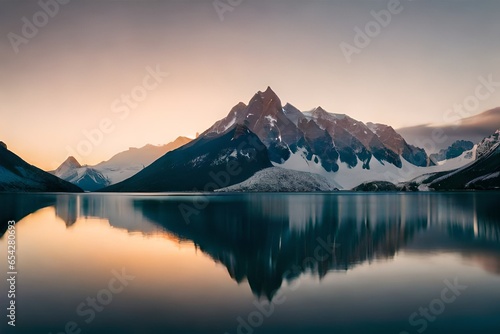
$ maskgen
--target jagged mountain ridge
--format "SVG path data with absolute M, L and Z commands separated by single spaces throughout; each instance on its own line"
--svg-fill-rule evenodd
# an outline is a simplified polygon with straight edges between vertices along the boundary
M 247 105 L 241 102 L 236 105 L 225 118 L 218 121 L 203 134 L 216 133 L 222 133 L 228 129 L 234 124 L 245 124 L 268 148 L 270 160 L 276 164 L 282 164 L 300 149 L 305 153 L 305 160 L 319 162 L 326 172 L 338 172 L 340 163 L 344 163 L 353 168 L 360 162 L 365 169 L 370 169 L 370 162 L 373 157 L 383 164 L 388 163 L 400 168 L 402 164 L 402 158 L 417 166 L 427 166 L 428 162 L 427 156 L 424 150 L 407 144 L 404 139 L 391 128 L 380 124 L 371 124 L 371 128 L 367 125 L 346 115 L 329 113 L 320 107 L 308 112 L 302 112 L 289 103 L 282 107 L 281 100 L 269 86 L 266 91 L 255 94 Z M 378 131 L 373 131 L 376 127 Z
M 379 138 L 383 144 L 394 152 L 402 156 L 406 160 L 414 165 L 422 167 L 428 166 L 432 166 L 433 162 L 429 160 L 427 155 L 424 149 L 415 146 L 407 143 L 403 137 L 390 126 L 378 123 L 375 124 L 368 121 L 367 125 Z
M 240 153 L 237 145 L 230 138 L 220 139 L 237 129 L 244 130 L 247 136 L 257 138 L 265 148 L 267 162 L 259 155 L 260 162 L 256 164 L 252 161 L 244 162 L 249 168 L 246 175 L 250 177 L 269 164 L 291 170 L 320 174 L 341 189 L 350 189 L 363 182 L 378 181 L 403 182 L 425 173 L 447 170 L 463 166 L 468 160 L 455 159 L 452 163 L 433 166 L 424 150 L 410 145 L 391 127 L 383 124 L 363 123 L 346 115 L 329 113 L 320 107 L 308 112 L 302 112 L 290 104 L 283 105 L 278 97 L 269 86 L 265 92 L 258 91 L 247 104 L 241 102 L 232 108 L 228 115 L 216 122 L 194 141 L 164 156 L 135 176 L 102 191 L 192 191 L 194 186 L 201 191 L 210 181 L 207 177 L 211 159 L 219 160 L 218 155 L 225 156 L 227 165 L 229 155 L 234 154 L 233 158 L 239 158 Z M 202 142 L 222 142 L 220 147 L 210 144 L 210 149 L 201 150 Z M 185 166 L 185 173 L 192 173 L 190 178 L 181 177 L 179 166 Z M 222 185 L 220 189 L 246 180 L 245 178 L 231 179 L 231 184 Z M 216 168 L 223 168 L 218 160 Z M 184 179 L 186 183 L 182 184 L 179 179 Z M 219 188 L 211 186 L 211 191 Z

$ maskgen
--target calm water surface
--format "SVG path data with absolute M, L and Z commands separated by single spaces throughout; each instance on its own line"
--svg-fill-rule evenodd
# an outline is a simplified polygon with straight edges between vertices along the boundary
M 254 194 L 207 196 L 111 194 L 58 194 L 0 195 L 0 255 L 2 272 L 6 272 L 7 243 L 6 221 L 17 220 L 17 316 L 15 329 L 6 325 L 7 285 L 5 279 L 0 283 L 2 316 L 1 333 L 245 333 L 500 333 L 500 193 L 438 193 L 372 194 L 338 193 L 334 194 Z

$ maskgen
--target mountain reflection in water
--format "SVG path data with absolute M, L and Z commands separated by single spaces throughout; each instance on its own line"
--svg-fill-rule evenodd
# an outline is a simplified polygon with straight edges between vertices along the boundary
M 343 193 L 339 194 L 249 194 L 206 196 L 188 196 L 172 195 L 166 196 L 91 194 L 69 195 L 1 195 L 2 223 L 13 217 L 17 220 L 45 206 L 54 206 L 58 216 L 70 227 L 80 217 L 96 217 L 107 219 L 112 226 L 136 233 L 151 234 L 165 233 L 184 241 L 189 241 L 215 261 L 224 265 L 232 279 L 240 283 L 247 281 L 254 295 L 271 300 L 285 280 L 290 282 L 304 273 L 322 278 L 331 271 L 346 271 L 361 263 L 393 258 L 400 249 L 417 252 L 455 251 L 497 275 L 500 271 L 500 221 L 495 193 L 429 193 L 407 194 L 364 194 Z

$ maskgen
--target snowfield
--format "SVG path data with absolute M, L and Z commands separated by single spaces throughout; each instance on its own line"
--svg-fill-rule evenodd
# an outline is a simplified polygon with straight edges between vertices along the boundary
M 322 167 L 320 158 L 315 156 L 310 162 L 304 157 L 308 154 L 301 148 L 282 164 L 274 164 L 275 166 L 293 170 L 319 174 L 334 184 L 340 189 L 349 190 L 363 183 L 374 181 L 387 181 L 395 184 L 408 181 L 420 176 L 427 174 L 446 171 L 450 171 L 467 165 L 475 160 L 475 147 L 473 150 L 464 152 L 462 155 L 456 158 L 442 161 L 437 166 L 423 167 L 419 167 L 412 164 L 401 157 L 402 164 L 402 168 L 398 168 L 392 164 L 388 163 L 383 164 L 377 160 L 372 158 L 369 165 L 371 169 L 362 169 L 362 162 L 358 160 L 358 165 L 351 169 L 347 164 L 340 162 L 338 172 L 328 172 Z
M 277 167 L 272 167 L 261 170 L 245 181 L 235 185 L 217 190 L 217 192 L 300 192 L 323 191 L 332 191 L 337 190 L 336 186 L 321 175 L 311 173 L 289 170 Z

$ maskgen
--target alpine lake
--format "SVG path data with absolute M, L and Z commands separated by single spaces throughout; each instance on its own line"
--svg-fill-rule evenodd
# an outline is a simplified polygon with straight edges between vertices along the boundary
M 302 333 L 306 334 L 323 333 L 500 333 L 500 192 L 357 193 L 353 192 L 327 193 L 177 194 L 0 194 L 1 229 L 0 250 L 3 272 L 16 271 L 15 298 L 6 297 L 11 283 L 3 278 L 0 284 L 2 311 L 7 314 L 10 300 L 15 299 L 15 327 L 8 325 L 9 318 L 2 315 L 1 333 L 103 334 L 196 333 Z M 15 231 L 15 268 L 7 269 L 8 242 L 11 229 Z M 8 228 L 8 221 L 15 221 L 15 228 Z

